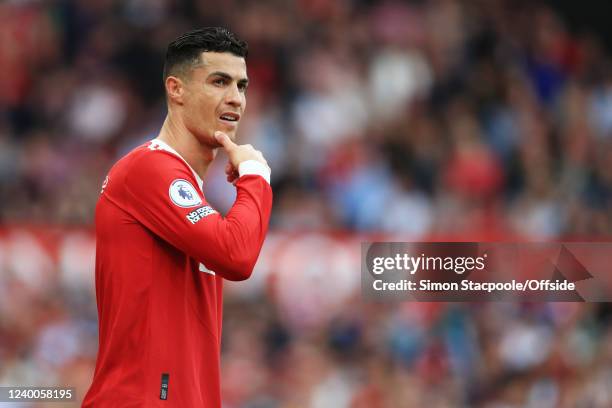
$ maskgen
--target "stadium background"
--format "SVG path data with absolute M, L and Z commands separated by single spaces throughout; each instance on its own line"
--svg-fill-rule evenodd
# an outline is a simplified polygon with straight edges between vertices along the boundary
M 209 2 L 169 0 L 16 0 L 0 3 L 0 377 L 1 385 L 75 385 L 80 399 L 88 387 L 95 360 L 97 337 L 95 301 L 92 283 L 94 244 L 90 223 L 101 183 L 111 164 L 133 147 L 155 136 L 165 114 L 161 73 L 166 44 L 179 33 L 203 25 L 226 25 L 250 42 L 248 69 L 251 83 L 241 138 L 263 150 L 272 168 L 275 204 L 270 235 L 252 280 L 227 288 L 224 327 L 223 390 L 226 407 L 612 407 L 612 335 L 609 304 L 507 303 L 465 304 L 439 303 L 365 304 L 359 296 L 359 242 L 375 237 L 400 240 L 610 239 L 612 228 L 612 67 L 604 21 L 609 5 L 590 3 L 487 0 L 386 1 L 350 0 L 239 1 Z M 209 173 L 206 196 L 220 209 L 228 209 L 234 195 L 224 179 L 221 159 Z

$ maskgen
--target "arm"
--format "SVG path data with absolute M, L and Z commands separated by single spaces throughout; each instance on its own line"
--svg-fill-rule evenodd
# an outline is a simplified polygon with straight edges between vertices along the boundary
M 272 202 L 272 192 L 268 181 L 249 166 L 239 166 L 241 175 L 235 183 L 237 190 L 237 199 L 225 218 L 209 206 L 198 187 L 193 175 L 187 165 L 178 158 L 166 152 L 150 152 L 155 155 L 154 161 L 142 156 L 135 159 L 126 178 L 126 189 L 129 199 L 130 211 L 138 220 L 155 234 L 175 247 L 191 256 L 222 277 L 231 280 L 243 280 L 249 277 L 260 252 L 268 226 Z M 171 187 L 176 180 L 183 180 L 189 183 L 186 194 L 193 194 L 192 199 L 178 205 L 172 198 L 170 191 Z M 261 171 L 264 167 L 255 165 Z

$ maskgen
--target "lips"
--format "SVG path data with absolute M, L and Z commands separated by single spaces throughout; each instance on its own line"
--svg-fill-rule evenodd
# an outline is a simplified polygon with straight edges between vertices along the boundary
M 233 112 L 223 112 L 219 117 L 219 119 L 225 122 L 234 123 L 238 122 L 240 118 L 240 114 Z

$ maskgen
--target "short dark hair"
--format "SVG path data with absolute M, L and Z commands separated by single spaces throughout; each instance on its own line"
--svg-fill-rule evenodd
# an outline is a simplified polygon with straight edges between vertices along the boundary
M 169 75 L 180 75 L 185 73 L 186 68 L 191 68 L 198 65 L 201 61 L 200 57 L 202 52 L 228 52 L 242 58 L 246 58 L 248 53 L 248 46 L 246 42 L 240 39 L 233 33 L 227 29 L 222 27 L 206 27 L 188 32 L 180 36 L 170 43 L 167 49 L 164 67 L 163 76 L 164 81 Z

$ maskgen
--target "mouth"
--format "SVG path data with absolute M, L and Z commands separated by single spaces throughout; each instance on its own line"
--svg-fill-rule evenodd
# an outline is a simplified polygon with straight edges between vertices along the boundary
M 237 123 L 240 119 L 240 114 L 233 112 L 224 112 L 219 116 L 219 120 L 231 126 L 237 124 Z

